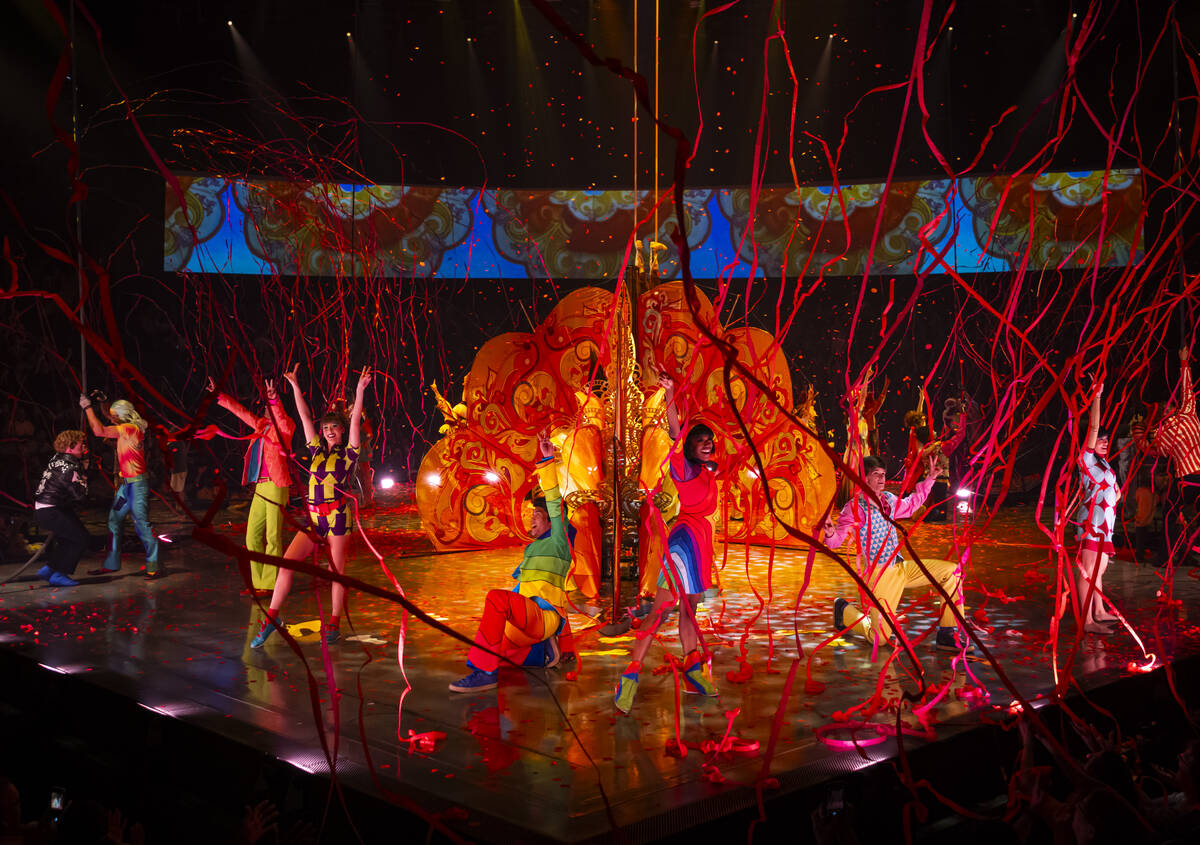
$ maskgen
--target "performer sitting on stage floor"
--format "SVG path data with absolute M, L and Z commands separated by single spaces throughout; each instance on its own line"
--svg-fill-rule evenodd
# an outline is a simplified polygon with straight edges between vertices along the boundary
M 687 606 L 680 609 L 678 626 L 681 646 L 685 655 L 683 663 L 683 684 L 685 692 L 713 696 L 717 690 L 706 672 L 710 656 L 702 643 L 695 620 L 695 610 L 712 584 L 713 528 L 709 518 L 716 508 L 718 491 L 716 466 L 712 459 L 715 451 L 712 430 L 705 424 L 691 426 L 681 447 L 673 449 L 669 459 L 671 476 L 678 490 L 679 512 L 666 539 L 667 554 L 664 558 L 656 595 L 631 654 L 632 660 L 620 677 L 614 699 L 617 708 L 628 715 L 636 695 L 642 663 L 665 613 L 680 598 L 685 598 Z M 659 381 L 664 389 L 668 427 L 672 440 L 678 442 L 680 431 L 679 413 L 675 403 L 675 384 L 667 375 L 662 374 Z
M 115 490 L 114 500 L 108 518 L 108 526 L 111 533 L 111 547 L 102 567 L 88 572 L 92 575 L 113 574 L 121 569 L 121 535 L 125 516 L 132 514 L 136 532 L 146 553 L 145 578 L 152 579 L 160 578 L 158 538 L 148 518 L 149 478 L 145 459 L 144 438 L 148 423 L 137 412 L 129 401 L 122 399 L 112 403 L 108 411 L 115 424 L 106 426 L 98 419 L 89 396 L 83 395 L 79 400 L 95 436 L 115 439 L 120 478 Z
M 1095 395 L 1091 404 L 1085 445 L 1078 458 L 1082 476 L 1082 500 L 1074 519 L 1080 544 L 1080 555 L 1074 581 L 1075 590 L 1084 631 L 1101 634 L 1112 632 L 1105 623 L 1116 621 L 1117 617 L 1105 611 L 1103 597 L 1103 576 L 1114 548 L 1111 542 L 1116 518 L 1116 505 L 1122 495 L 1114 470 L 1108 463 L 1109 435 L 1100 429 L 1102 382 L 1095 386 Z
M 1144 422 L 1131 426 L 1135 442 L 1145 450 L 1171 458 L 1174 481 L 1170 488 L 1164 520 L 1164 560 L 1173 564 L 1184 563 L 1197 545 L 1200 526 L 1197 509 L 1200 505 L 1200 419 L 1197 415 L 1189 364 L 1189 350 L 1185 348 L 1179 350 L 1181 371 L 1178 406 L 1167 405 L 1162 416 L 1148 438 Z
M 894 617 L 898 602 L 905 588 L 928 585 L 930 580 L 915 562 L 905 560 L 898 552 L 900 541 L 898 531 L 893 521 L 910 517 L 921 507 L 934 484 L 937 472 L 936 457 L 927 458 L 925 476 L 911 495 L 902 499 L 885 490 L 887 474 L 884 462 L 876 456 L 867 456 L 863 461 L 866 484 L 882 505 L 860 492 L 844 505 L 837 520 L 830 519 L 821 527 L 826 545 L 833 550 L 839 548 L 852 530 L 858 539 L 858 571 L 873 593 L 880 606 L 872 607 L 868 616 L 840 597 L 835 600 L 833 617 L 836 631 L 847 630 L 845 621 L 848 615 L 854 630 L 870 640 L 881 641 L 895 633 L 889 620 Z M 929 575 L 952 596 L 961 613 L 963 609 L 961 574 L 955 562 L 925 558 L 922 562 Z M 956 640 L 956 620 L 948 605 L 943 605 L 935 643 L 937 649 L 958 652 L 964 647 Z
M 40 528 L 55 535 L 46 551 L 47 565 L 38 570 L 38 576 L 55 586 L 70 587 L 79 584 L 72 577 L 79 560 L 88 548 L 91 538 L 75 510 L 75 506 L 87 496 L 86 437 L 82 431 L 66 430 L 57 435 L 54 446 L 56 452 L 43 473 L 35 493 L 35 520 Z
M 235 415 L 255 432 L 245 453 L 242 483 L 255 485 L 248 516 L 245 541 L 247 550 L 266 553 L 276 557 L 283 556 L 283 534 L 284 514 L 290 494 L 291 477 L 289 459 L 295 423 L 285 412 L 271 380 L 265 380 L 268 416 L 259 416 L 252 413 L 231 397 L 222 393 L 217 393 L 218 404 Z M 269 593 L 275 585 L 278 567 L 252 559 L 250 566 L 252 586 L 244 590 L 242 594 Z M 208 387 L 209 392 L 217 392 L 215 382 L 210 377 Z
M 301 420 L 310 456 L 307 504 L 313 535 L 328 544 L 333 571 L 344 574 L 353 522 L 350 489 L 355 470 L 360 440 L 361 413 L 365 391 L 371 380 L 371 371 L 364 368 L 358 380 L 354 405 L 350 416 L 348 440 L 346 419 L 340 415 L 327 414 L 316 424 L 298 383 L 298 363 L 285 377 L 292 385 L 296 408 Z M 292 570 L 284 568 L 278 571 L 269 609 L 258 634 L 251 643 L 252 648 L 261 648 L 272 633 L 283 625 L 279 612 L 290 590 L 294 575 Z M 334 581 L 331 585 L 331 605 L 329 621 L 322 620 L 325 643 L 332 644 L 340 640 L 340 618 L 345 604 L 345 586 Z M 301 530 L 292 540 L 284 557 L 291 560 L 300 560 L 312 555 L 317 543 L 307 531 Z
M 540 460 L 536 466 L 545 503 L 535 502 L 530 521 L 530 534 L 536 538 L 526 546 L 522 562 L 512 575 L 518 582 L 513 591 L 494 589 L 488 592 L 482 618 L 467 658 L 471 673 L 448 686 L 451 691 L 463 693 L 495 689 L 498 685 L 498 671 L 502 656 L 516 665 L 546 667 L 557 665 L 561 655 L 559 640 L 571 637 L 565 608 L 567 601 L 565 582 L 571 567 L 571 556 L 558 484 L 557 463 L 547 431 L 539 435 Z

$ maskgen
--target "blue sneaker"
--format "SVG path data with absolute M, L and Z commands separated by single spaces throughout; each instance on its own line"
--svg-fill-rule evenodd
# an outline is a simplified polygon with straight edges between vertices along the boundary
M 59 587 L 73 587 L 78 586 L 78 581 L 64 574 L 52 569 L 47 579 L 51 585 Z
M 498 686 L 498 672 L 487 672 L 474 668 L 471 673 L 463 678 L 449 685 L 449 691 L 462 693 L 484 691 L 494 689 Z
M 42 580 L 50 581 L 53 570 L 47 565 L 39 569 L 36 574 Z
M 263 647 L 271 635 L 276 630 L 283 626 L 283 622 L 281 618 L 277 617 L 273 618 L 268 616 L 261 625 L 259 633 L 251 642 L 251 647 L 257 649 Z
M 336 643 L 341 639 L 340 628 L 338 627 L 327 627 L 325 634 L 325 641 L 328 646 Z

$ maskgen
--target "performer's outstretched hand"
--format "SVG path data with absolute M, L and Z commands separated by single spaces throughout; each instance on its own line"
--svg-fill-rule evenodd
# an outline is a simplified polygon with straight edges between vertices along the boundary
M 1179 351 L 1179 355 L 1181 363 L 1185 364 L 1189 361 L 1190 353 L 1188 347 L 1182 347 Z
M 79 405 L 81 409 L 86 410 L 92 406 L 92 402 L 90 398 L 85 394 L 81 394 L 79 398 Z
M 283 377 L 294 387 L 298 387 L 298 381 L 297 374 L 300 365 L 297 362 L 290 371 L 285 371 Z
M 658 374 L 658 380 L 659 386 L 665 390 L 668 401 L 673 397 L 675 390 L 675 382 L 664 370 Z
M 549 429 L 543 429 L 538 435 L 539 450 L 542 458 L 548 458 L 554 456 L 554 450 L 549 435 Z
M 372 374 L 370 368 L 364 368 L 360 374 L 357 386 L 357 391 L 359 394 L 363 393 L 372 380 Z
M 936 478 L 938 471 L 938 460 L 936 454 L 931 454 L 927 456 L 927 466 L 926 475 L 931 476 Z
M 264 384 L 266 399 L 270 402 L 274 402 L 277 398 L 277 393 L 275 388 L 273 379 L 264 379 Z
M 214 394 L 218 393 L 217 386 L 214 379 L 210 376 L 207 380 L 205 387 L 206 392 Z

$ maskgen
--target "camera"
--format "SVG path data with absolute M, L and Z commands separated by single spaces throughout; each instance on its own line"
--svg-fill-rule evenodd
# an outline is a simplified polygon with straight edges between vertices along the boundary
M 105 392 L 97 387 L 88 392 L 88 396 L 94 404 L 103 405 L 107 402 L 107 396 Z
M 58 787 L 54 787 L 51 791 L 49 807 L 56 815 L 63 810 L 65 800 L 65 789 Z

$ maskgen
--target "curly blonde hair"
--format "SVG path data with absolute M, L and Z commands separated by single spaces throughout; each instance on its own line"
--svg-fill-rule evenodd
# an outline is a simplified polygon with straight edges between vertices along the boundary
M 77 430 L 65 430 L 57 434 L 54 443 L 54 448 L 56 452 L 63 453 L 85 441 L 85 436 L 84 432 Z

